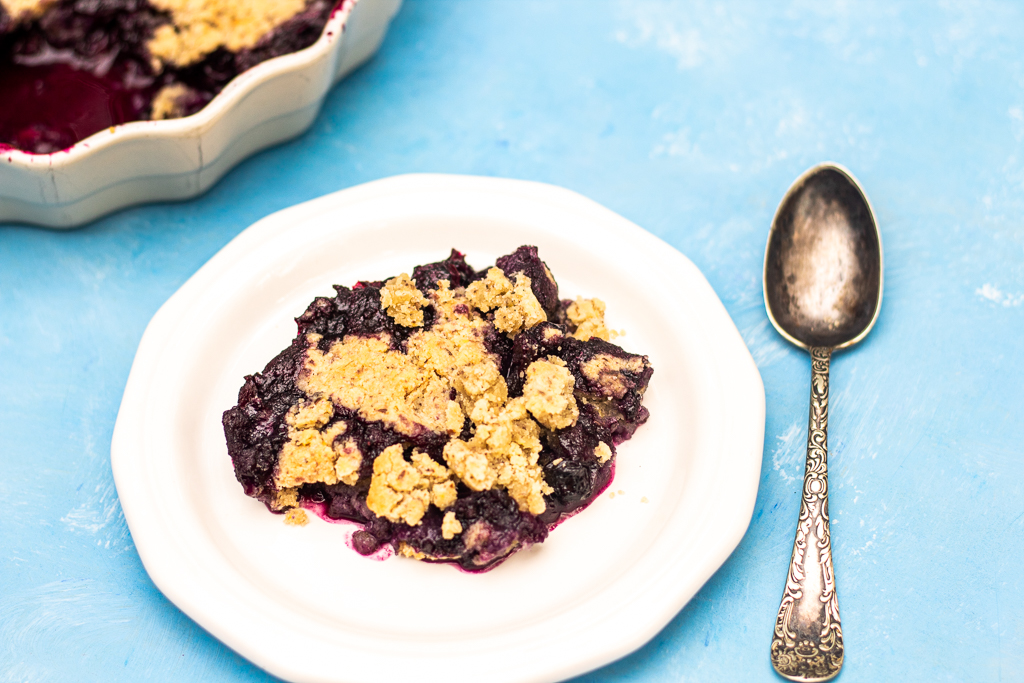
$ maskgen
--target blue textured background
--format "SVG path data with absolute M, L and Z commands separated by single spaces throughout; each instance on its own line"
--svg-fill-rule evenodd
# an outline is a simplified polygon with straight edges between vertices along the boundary
M 1024 324 L 1024 21 L 1020 4 L 881 2 L 451 2 L 407 0 L 378 56 L 334 90 L 309 134 L 248 160 L 199 200 L 129 209 L 71 233 L 0 225 L 0 681 L 263 681 L 269 678 L 194 625 L 153 588 L 133 548 L 110 475 L 109 443 L 121 395 L 140 335 L 160 304 L 227 241 L 261 216 L 318 195 L 391 174 L 430 171 L 506 176 L 561 184 L 610 207 L 676 246 L 702 269 L 728 308 L 760 368 L 767 393 L 767 428 L 760 490 L 751 527 L 733 556 L 673 622 L 645 648 L 581 681 L 679 681 L 774 680 L 766 652 L 785 575 L 798 507 L 810 372 L 808 357 L 777 337 L 763 311 L 760 276 L 765 239 L 774 208 L 791 181 L 808 166 L 827 159 L 846 164 L 862 181 L 878 213 L 886 252 L 885 297 L 879 322 L 865 343 L 833 359 L 830 437 L 835 561 L 848 655 L 841 681 L 1024 681 L 1024 364 L 1019 355 Z

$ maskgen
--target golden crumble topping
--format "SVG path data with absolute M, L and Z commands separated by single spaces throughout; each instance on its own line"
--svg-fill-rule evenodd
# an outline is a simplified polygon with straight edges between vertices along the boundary
M 600 441 L 595 449 L 594 454 L 602 465 L 612 457 L 612 451 L 606 442 Z
M 156 61 L 181 67 L 196 63 L 221 46 L 233 52 L 253 47 L 270 31 L 305 9 L 306 0 L 149 0 L 153 6 L 170 14 L 171 24 L 158 27 L 148 45 L 149 51 Z M 26 0 L 13 0 L 20 3 Z
M 428 302 L 416 286 L 414 281 L 405 273 L 387 281 L 381 291 L 381 304 L 387 314 L 395 320 L 396 324 L 407 327 L 417 327 L 423 325 L 424 317 L 422 309 Z
M 611 335 L 606 326 L 604 318 L 606 306 L 602 300 L 595 298 L 589 300 L 578 296 L 575 301 L 569 305 L 566 311 L 567 317 L 577 328 L 573 336 L 578 339 L 585 341 L 595 337 L 608 341 Z
M 532 290 L 530 278 L 522 273 L 515 273 L 514 285 L 498 267 L 489 268 L 486 278 L 472 283 L 466 289 L 466 296 L 475 307 L 486 313 L 495 309 L 494 324 L 497 329 L 512 337 L 523 329 L 528 329 L 539 323 L 547 320 L 546 314 Z
M 334 447 L 338 457 L 335 463 L 335 471 L 338 481 L 348 485 L 355 485 L 359 478 L 359 472 L 363 457 L 355 439 L 346 439 Z
M 340 421 L 330 428 L 322 431 L 317 429 L 289 430 L 289 440 L 284 444 L 279 460 L 275 481 L 278 486 L 288 488 L 310 483 L 321 482 L 332 484 L 337 483 L 335 463 L 339 455 L 334 446 L 334 438 L 345 432 L 346 424 Z
M 442 533 L 442 537 L 446 540 L 450 540 L 463 531 L 462 524 L 457 520 L 453 511 L 447 511 L 444 516 L 441 529 Z
M 298 505 L 298 488 L 284 488 L 276 491 L 274 498 L 271 505 L 272 510 L 279 511 L 294 507 Z
M 464 367 L 454 375 L 453 385 L 463 410 L 476 427 L 472 440 L 451 439 L 445 447 L 444 457 L 452 471 L 473 490 L 482 491 L 498 486 L 506 489 L 522 510 L 538 515 L 545 510 L 543 495 L 552 491 L 544 481 L 542 469 L 537 463 L 541 447 L 539 427 L 526 411 L 526 398 L 508 399 L 507 385 L 495 362 L 487 362 Z
M 397 555 L 401 557 L 406 557 L 417 560 L 422 560 L 427 559 L 427 555 L 414 549 L 408 544 L 404 542 L 401 542 L 397 550 Z
M 579 412 L 573 392 L 575 384 L 575 379 L 566 367 L 566 363 L 558 357 L 549 356 L 547 360 L 540 359 L 532 363 L 527 369 L 527 379 L 522 393 L 528 410 L 542 425 L 553 430 L 570 426 L 576 422 Z
M 320 399 L 313 401 L 308 401 L 293 406 L 286 418 L 286 423 L 297 429 L 320 428 L 327 424 L 334 415 L 334 406 L 330 400 Z
M 617 357 L 607 354 L 599 354 L 581 365 L 581 372 L 586 378 L 598 384 L 604 393 L 618 399 L 625 395 L 628 388 L 624 382 L 621 373 L 625 371 L 640 373 L 643 369 L 643 358 L 635 356 L 627 359 Z
M 285 419 L 289 427 L 288 440 L 282 448 L 274 481 L 279 488 L 291 488 L 310 483 L 321 482 L 333 484 L 339 481 L 339 469 L 353 483 L 350 472 L 358 470 L 358 461 L 354 469 L 349 466 L 353 455 L 343 444 L 336 444 L 336 439 L 346 431 L 347 425 L 343 422 L 338 422 L 328 427 L 323 428 L 333 416 L 333 406 L 330 400 L 320 399 L 314 401 L 307 401 L 292 407 Z M 338 460 L 343 457 L 345 465 L 339 467 Z
M 454 435 L 461 431 L 465 419 L 459 404 L 451 400 L 452 376 L 463 367 L 487 362 L 497 367 L 496 357 L 487 350 L 485 343 L 488 322 L 466 305 L 465 299 L 449 290 L 446 281 L 441 281 L 439 288 L 430 294 L 437 316 L 430 330 L 418 330 L 406 341 L 406 353 L 390 349 L 390 338 L 385 334 L 373 337 L 348 336 L 332 345 L 325 354 L 314 347 L 320 336 L 310 335 L 305 369 L 298 381 L 299 388 L 309 396 L 329 396 L 336 404 L 358 412 L 363 419 L 382 421 L 400 433 L 411 436 L 426 430 Z
M 459 439 L 453 439 L 446 444 L 444 450 L 444 458 L 454 474 L 471 489 L 475 491 L 490 490 L 498 479 L 495 471 L 490 465 L 485 448 L 474 448 L 471 444 Z
M 35 18 L 41 15 L 50 5 L 54 4 L 55 0 L 0 0 L 0 5 L 2 5 L 12 19 L 17 23 Z
M 184 112 L 181 101 L 193 91 L 182 83 L 173 83 L 160 89 L 154 97 L 152 101 L 150 120 L 161 120 L 177 118 L 181 117 Z
M 485 278 L 471 283 L 466 289 L 466 295 L 473 305 L 485 312 L 500 306 L 506 297 L 513 289 L 513 285 L 499 268 L 493 267 L 488 270 Z
M 402 445 L 396 444 L 385 449 L 374 461 L 373 475 L 366 501 L 368 508 L 375 514 L 395 522 L 402 522 L 414 526 L 419 523 L 431 503 L 443 510 L 455 501 L 457 494 L 455 482 L 451 480 L 447 468 L 435 462 L 423 451 L 413 450 L 411 463 L 404 461 Z
M 484 396 L 476 401 L 470 416 L 477 428 L 471 441 L 452 439 L 444 447 L 444 457 L 452 471 L 471 489 L 481 491 L 500 486 L 506 489 L 522 510 L 535 514 L 541 513 L 547 508 L 542 496 L 552 490 L 543 479 L 543 471 L 537 460 L 542 447 L 539 426 L 528 414 L 522 397 L 505 402 L 491 402 Z M 504 379 L 499 376 L 500 386 L 504 389 Z
M 288 510 L 285 514 L 285 524 L 295 526 L 305 526 L 309 521 L 306 511 L 300 508 L 295 508 Z
M 310 335 L 311 346 L 307 353 L 305 370 L 297 384 L 308 396 L 328 396 L 339 405 L 357 412 L 365 420 L 382 421 L 400 433 L 411 436 L 425 430 L 458 434 L 464 421 L 455 418 L 455 408 L 450 407 L 450 385 L 444 378 L 418 362 L 416 356 L 391 350 L 389 335 L 383 334 L 375 337 L 347 336 L 342 342 L 334 343 L 325 354 L 315 347 L 317 335 Z M 441 345 L 452 340 L 439 339 Z
M 557 328 L 553 327 L 548 327 L 543 330 L 543 340 L 548 343 L 551 343 L 555 341 L 564 338 L 563 332 Z

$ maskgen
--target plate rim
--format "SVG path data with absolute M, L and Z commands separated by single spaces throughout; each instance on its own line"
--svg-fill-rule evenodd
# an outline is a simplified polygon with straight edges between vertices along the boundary
M 727 507 L 714 513 L 719 522 L 727 515 L 730 532 L 707 540 L 714 551 L 700 563 L 700 581 L 667 597 L 659 591 L 660 606 L 631 611 L 622 617 L 630 620 L 628 635 L 618 628 L 614 644 L 603 643 L 599 652 L 588 652 L 556 665 L 545 661 L 543 669 L 524 661 L 515 676 L 502 675 L 501 680 L 557 681 L 601 667 L 640 648 L 668 624 L 734 551 L 750 524 L 759 483 L 765 420 L 765 399 L 762 379 L 732 319 L 704 276 L 683 254 L 633 223 L 597 203 L 565 188 L 530 181 L 437 174 L 409 174 L 382 179 L 329 194 L 285 209 L 259 220 L 230 241 L 173 294 L 152 318 L 142 337 L 125 389 L 111 444 L 111 465 L 122 508 L 142 563 L 157 588 L 203 628 L 246 658 L 274 675 L 293 680 L 339 680 L 302 667 L 303 662 L 281 661 L 275 653 L 256 648 L 239 632 L 225 629 L 223 615 L 211 614 L 194 596 L 208 588 L 169 564 L 166 549 L 155 547 L 154 538 L 162 545 L 182 543 L 164 514 L 151 506 L 151 497 L 140 495 L 148 484 L 144 457 L 132 457 L 143 443 L 146 406 L 154 365 L 171 340 L 175 322 L 187 313 L 191 301 L 223 271 L 273 237 L 320 214 L 381 197 L 408 197 L 429 190 L 511 195 L 539 204 L 552 203 L 568 210 L 615 223 L 659 259 L 680 268 L 698 292 L 701 305 L 715 318 L 723 344 L 711 351 L 716 355 L 714 369 L 727 393 L 734 423 L 741 414 L 747 426 L 723 431 L 718 449 L 744 466 L 731 472 L 728 481 L 715 480 L 723 496 L 729 496 Z M 641 597 L 651 603 L 652 589 L 644 586 Z

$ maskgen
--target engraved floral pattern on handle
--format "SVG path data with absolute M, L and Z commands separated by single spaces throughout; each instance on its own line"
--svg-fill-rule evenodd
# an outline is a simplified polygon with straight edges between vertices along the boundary
M 832 562 L 828 511 L 827 436 L 830 348 L 816 347 L 810 349 L 812 358 L 812 376 L 806 465 L 801 506 L 792 559 L 771 645 L 771 657 L 773 665 L 779 674 L 793 681 L 826 681 L 837 675 L 842 665 L 844 654 L 843 639 Z

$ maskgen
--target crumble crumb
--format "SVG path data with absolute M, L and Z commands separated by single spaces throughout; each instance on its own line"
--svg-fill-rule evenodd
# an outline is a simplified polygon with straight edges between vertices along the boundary
M 474 448 L 471 444 L 459 439 L 453 439 L 444 446 L 444 457 L 448 465 L 459 479 L 474 491 L 490 490 L 495 484 L 497 477 L 496 473 L 490 466 L 486 450 L 482 448 Z
M 547 320 L 547 316 L 532 290 L 530 278 L 522 273 L 515 273 L 516 282 L 511 295 L 501 307 L 497 309 L 495 316 L 495 327 L 511 336 L 523 329 L 527 329 Z
M 181 102 L 193 92 L 189 87 L 180 83 L 175 83 L 162 87 L 152 99 L 150 120 L 161 120 L 179 118 L 185 113 Z
M 406 327 L 418 327 L 423 325 L 424 319 L 422 308 L 429 302 L 419 290 L 414 282 L 405 272 L 398 276 L 387 281 L 381 291 L 381 305 L 397 324 Z
M 487 321 L 469 307 L 461 289 L 454 292 L 449 288 L 447 279 L 437 282 L 438 288 L 430 293 L 430 299 L 435 311 L 435 321 L 429 330 L 420 330 L 411 335 L 406 343 L 407 355 L 423 369 L 449 381 L 462 367 L 482 363 L 490 363 L 497 367 L 498 357 L 487 349 L 485 341 L 490 326 Z
M 297 506 L 299 502 L 298 497 L 298 487 L 293 488 L 285 488 L 277 490 L 270 507 L 275 511 L 285 510 L 289 508 L 293 508 Z
M 649 501 L 647 498 L 648 497 L 642 497 L 640 500 L 640 502 L 645 504 L 650 502 Z
M 621 489 L 617 491 L 617 494 L 621 496 L 621 495 L 625 495 L 625 492 Z
M 427 559 L 427 555 L 421 552 L 417 551 L 408 544 L 404 542 L 400 542 L 397 551 L 398 556 L 406 557 L 417 560 L 422 560 Z
M 329 400 L 321 398 L 316 400 L 302 402 L 292 407 L 286 417 L 286 423 L 298 429 L 320 428 L 327 424 L 334 415 L 333 403 Z
M 425 452 L 414 450 L 411 463 L 404 461 L 402 445 L 396 444 L 385 449 L 374 461 L 373 474 L 366 502 L 369 509 L 375 514 L 395 522 L 403 522 L 411 526 L 417 526 L 431 503 L 442 509 L 450 506 L 455 501 L 457 494 L 455 484 L 449 477 L 448 469 L 432 460 Z
M 556 327 L 547 327 L 542 331 L 543 340 L 547 343 L 553 343 L 557 340 L 561 340 L 565 335 Z
M 430 486 L 430 502 L 440 509 L 445 509 L 451 506 L 457 499 L 457 490 L 455 482 L 451 480 L 449 470 L 444 466 L 436 462 L 426 453 L 415 448 L 411 457 L 413 466 L 418 470 L 421 475 L 429 480 Z
M 446 540 L 450 540 L 463 531 L 462 524 L 457 520 L 453 511 L 447 511 L 444 516 L 441 529 L 442 531 L 442 537 Z
M 285 524 L 295 526 L 304 526 L 308 524 L 308 517 L 306 511 L 300 508 L 291 508 L 285 514 L 285 518 L 284 520 Z
M 334 448 L 338 458 L 335 462 L 335 471 L 338 481 L 348 485 L 354 485 L 358 482 L 360 469 L 363 456 L 355 440 L 353 439 L 346 439 Z
M 609 497 L 610 499 L 614 499 L 616 497 L 616 493 L 614 491 L 610 491 L 612 492 L 609 492 Z
M 444 447 L 444 458 L 454 473 L 470 488 L 477 491 L 489 490 L 495 486 L 505 488 L 521 510 L 536 514 L 542 513 L 547 507 L 542 497 L 553 490 L 543 479 L 543 470 L 537 462 L 541 447 L 539 425 L 529 416 L 524 398 L 520 397 L 503 403 L 489 403 L 486 397 L 477 400 L 469 417 L 477 428 L 472 440 L 451 439 Z M 499 375 L 500 384 L 504 390 L 504 380 Z
M 152 7 L 170 14 L 171 23 L 157 27 L 147 45 L 155 63 L 153 68 L 159 72 L 161 62 L 181 67 L 195 63 L 222 46 L 233 52 L 253 47 L 269 32 L 302 11 L 306 5 L 305 0 L 207 0 L 203 2 L 192 0 L 149 0 Z
M 331 346 L 325 354 L 316 347 L 317 335 L 309 335 L 310 347 L 306 354 L 305 367 L 296 385 L 308 395 L 329 396 L 338 405 L 357 412 L 365 420 L 382 421 L 400 433 L 412 437 L 426 430 L 451 433 L 461 431 L 462 421 L 453 419 L 454 409 L 450 407 L 450 385 L 446 380 L 419 362 L 416 356 L 391 350 L 389 334 L 367 337 L 349 336 Z M 443 347 L 445 340 L 430 336 Z M 409 346 L 415 346 L 410 338 Z
M 533 362 L 526 370 L 527 379 L 522 392 L 527 408 L 542 425 L 553 430 L 574 425 L 579 416 L 579 412 L 573 392 L 575 384 L 575 379 L 566 367 L 566 362 L 555 356 L 549 356 L 547 360 L 541 359 Z
M 617 357 L 607 354 L 599 354 L 581 365 L 580 369 L 583 375 L 588 379 L 598 384 L 604 393 L 618 399 L 622 398 L 628 389 L 621 374 L 624 371 L 639 373 L 643 371 L 644 365 L 642 357 L 636 356 L 626 359 Z
M 513 287 L 512 283 L 499 268 L 493 267 L 488 270 L 485 278 L 471 283 L 466 289 L 466 296 L 474 306 L 483 311 L 487 312 L 502 305 L 508 293 L 512 291 Z
M 585 341 L 595 337 L 608 341 L 612 335 L 606 326 L 604 318 L 606 306 L 602 300 L 596 298 L 588 299 L 577 297 L 576 301 L 569 305 L 566 311 L 567 317 L 576 327 L 573 337 Z
M 472 417 L 474 410 L 487 410 L 491 406 L 500 406 L 507 400 L 507 385 L 496 363 L 487 361 L 465 366 L 456 370 L 452 378 L 452 385 L 462 399 L 462 409 Z M 485 402 L 477 408 L 479 401 Z
M 53 4 L 57 0 L 0 0 L 0 3 L 14 22 L 19 23 L 36 18 L 43 14 L 48 7 Z
M 488 270 L 486 278 L 472 283 L 466 289 L 466 296 L 475 307 L 484 312 L 495 310 L 494 326 L 511 337 L 542 322 L 547 321 L 547 316 L 532 290 L 530 278 L 522 273 L 515 273 L 514 285 L 499 268 L 493 267 Z
M 275 482 L 279 488 L 288 488 L 310 483 L 321 482 L 333 484 L 338 482 L 336 465 L 341 449 L 334 446 L 335 439 L 346 431 L 347 425 L 343 422 L 338 422 L 325 429 L 311 428 L 302 429 L 289 425 L 289 440 L 284 444 L 278 463 Z M 289 413 L 285 420 L 291 419 L 294 413 Z
M 594 451 L 594 455 L 598 458 L 599 463 L 603 464 L 611 458 L 612 452 L 607 443 L 600 441 Z

